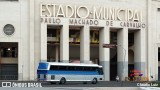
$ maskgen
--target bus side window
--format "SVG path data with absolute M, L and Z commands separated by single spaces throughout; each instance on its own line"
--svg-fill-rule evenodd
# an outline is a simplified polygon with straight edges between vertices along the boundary
M 80 67 L 76 66 L 75 69 L 77 71 L 83 71 L 83 67 Z
M 91 67 L 84 67 L 84 71 L 91 71 Z
M 90 71 L 93 71 L 93 67 L 90 67 Z
M 50 70 L 59 70 L 59 68 L 60 67 L 56 66 L 51 65 L 50 68 Z
M 91 71 L 96 71 L 96 67 L 91 67 Z
M 92 67 L 88 67 L 88 71 L 92 71 Z
M 63 71 L 67 70 L 66 66 L 61 66 L 60 65 L 59 70 L 65 70 Z
M 73 66 L 69 66 L 68 69 L 70 71 L 74 71 L 75 69 L 75 67 Z
M 87 67 L 84 67 L 83 70 L 86 71 L 87 71 Z

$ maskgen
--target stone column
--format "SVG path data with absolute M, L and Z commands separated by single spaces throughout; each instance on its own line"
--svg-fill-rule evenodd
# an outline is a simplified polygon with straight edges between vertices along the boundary
M 34 0 L 30 0 L 30 5 L 29 3 L 30 7 L 30 25 L 29 38 L 30 41 L 29 44 L 30 49 L 29 47 L 30 51 L 29 54 L 30 58 L 29 67 L 30 74 L 29 77 L 30 75 L 30 80 L 34 80 L 34 77 L 35 69 L 33 69 L 34 67 L 34 59 L 35 61 L 34 56 L 34 8 L 33 10 L 34 6 Z
M 47 62 L 47 24 L 43 23 L 41 23 L 41 62 Z
M 85 26 L 81 28 L 80 33 L 80 61 L 83 63 L 91 63 L 90 58 L 90 30 L 89 26 Z
M 103 66 L 104 78 L 105 81 L 109 81 L 110 79 L 110 49 L 108 48 L 103 48 L 103 44 L 109 44 L 110 42 L 110 28 L 108 27 L 104 27 L 104 28 L 100 30 L 99 39 L 99 51 L 100 65 L 102 65 Z
M 142 76 L 146 76 L 146 69 L 147 71 L 146 62 L 146 48 L 145 33 L 145 29 L 143 29 L 136 31 L 134 34 L 134 53 L 135 57 L 134 62 L 134 69 L 139 71 L 144 75 Z
M 153 13 L 151 13 L 152 11 L 152 0 L 147 0 L 147 21 L 146 26 L 147 24 L 146 30 L 147 28 L 147 34 L 146 32 L 147 36 L 146 39 L 147 37 L 147 68 L 148 66 L 147 71 L 147 77 L 149 77 L 149 81 L 153 81 L 152 80 L 150 77 L 151 73 L 150 69 L 152 65 L 152 58 L 153 60 L 152 56 L 153 52 L 152 54 L 153 50 L 152 52 L 152 36 L 153 28 L 152 30 L 153 24 L 153 20 L 152 22 L 153 18 L 153 14 L 152 16 Z
M 60 34 L 60 61 L 67 62 L 69 62 L 69 25 L 68 24 L 64 24 L 61 29 Z
M 118 64 L 117 68 L 118 72 L 118 76 L 120 77 L 120 80 L 124 81 L 126 76 L 127 78 L 128 76 L 128 28 L 124 28 L 120 30 L 118 30 L 117 35 L 117 46 L 118 52 L 117 50 L 118 54 L 117 63 Z

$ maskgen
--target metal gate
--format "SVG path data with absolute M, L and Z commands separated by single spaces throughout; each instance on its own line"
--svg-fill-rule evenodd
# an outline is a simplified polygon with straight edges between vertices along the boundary
M 0 80 L 18 80 L 18 64 L 1 64 L 0 67 Z

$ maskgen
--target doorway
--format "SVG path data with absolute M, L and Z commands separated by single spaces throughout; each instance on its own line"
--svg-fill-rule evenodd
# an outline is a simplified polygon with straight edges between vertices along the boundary
M 0 42 L 0 80 L 18 80 L 18 43 L 16 42 Z
M 158 49 L 158 81 L 160 81 L 160 46 Z
M 117 48 L 110 48 L 110 79 L 111 81 L 115 81 L 117 79 L 115 79 L 117 75 Z M 112 44 L 116 44 L 117 46 L 117 30 L 113 29 L 111 29 L 110 34 L 110 43 Z
M 52 25 L 48 25 L 47 28 L 47 62 L 60 62 L 60 33 L 61 27 L 59 26 Z

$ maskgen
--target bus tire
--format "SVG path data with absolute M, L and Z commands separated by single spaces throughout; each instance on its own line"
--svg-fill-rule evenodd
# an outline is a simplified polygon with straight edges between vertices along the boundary
M 63 77 L 62 77 L 59 83 L 60 84 L 65 84 L 66 83 L 66 79 Z
M 92 84 L 96 84 L 97 82 L 97 78 L 95 78 L 92 80 Z

